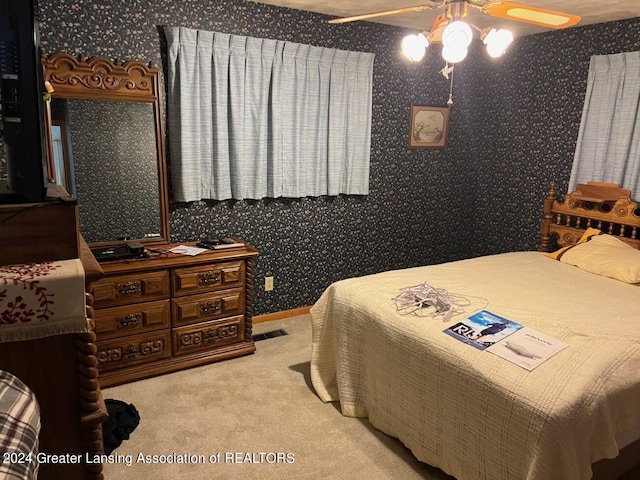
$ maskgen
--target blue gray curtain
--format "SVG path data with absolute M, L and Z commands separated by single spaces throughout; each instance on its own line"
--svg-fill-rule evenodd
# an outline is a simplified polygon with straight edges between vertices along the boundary
M 177 27 L 165 27 L 168 49 L 168 130 L 174 200 L 186 202 L 207 199 L 250 199 L 348 194 L 368 195 L 369 179 L 373 54 L 317 47 L 289 42 L 248 37 Z
M 632 198 L 640 198 L 640 52 L 629 52 L 617 54 L 591 57 L 585 101 L 569 186 L 569 192 L 573 191 L 578 183 L 585 183 L 589 180 L 616 183 L 633 192 Z

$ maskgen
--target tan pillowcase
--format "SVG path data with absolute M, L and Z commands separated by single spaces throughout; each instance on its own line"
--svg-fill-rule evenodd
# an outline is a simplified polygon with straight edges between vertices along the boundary
M 574 244 L 563 247 L 551 253 L 545 254 L 548 257 L 556 260 L 560 260 L 560 257 L 568 250 L 573 248 L 577 245 L 589 241 L 594 235 L 602 235 L 603 233 L 601 230 L 591 227 L 586 230 L 578 241 Z
M 575 266 L 585 271 L 632 284 L 640 283 L 640 250 L 637 250 L 614 236 L 606 234 L 591 236 L 589 240 L 575 245 L 563 252 L 558 258 L 560 262 Z

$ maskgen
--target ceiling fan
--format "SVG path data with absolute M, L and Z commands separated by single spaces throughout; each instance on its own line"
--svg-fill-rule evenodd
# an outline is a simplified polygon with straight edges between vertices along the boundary
M 329 23 L 337 24 L 399 14 L 444 8 L 444 12 L 438 16 L 430 30 L 416 35 L 409 35 L 402 41 L 402 52 L 412 61 L 419 61 L 424 56 L 426 49 L 430 44 L 439 43 L 443 45 L 442 56 L 447 63 L 441 72 L 448 78 L 453 71 L 453 65 L 466 57 L 473 34 L 472 27 L 480 32 L 480 38 L 486 46 L 487 52 L 493 59 L 502 56 L 513 40 L 513 33 L 504 29 L 497 30 L 491 27 L 481 29 L 465 21 L 472 7 L 489 16 L 532 24 L 545 27 L 559 29 L 574 26 L 581 20 L 580 16 L 555 11 L 503 0 L 430 0 L 428 4 L 389 10 L 329 20 Z M 453 103 L 452 99 L 453 77 L 451 83 L 448 105 Z
M 555 11 L 503 0 L 431 0 L 428 4 L 389 10 L 329 20 L 329 23 L 337 24 L 399 14 L 444 8 L 444 12 L 437 17 L 430 31 L 407 37 L 403 43 L 403 52 L 413 61 L 421 60 L 425 50 L 431 43 L 443 43 L 443 56 L 448 63 L 457 63 L 466 57 L 467 49 L 472 39 L 472 27 L 479 31 L 481 40 L 486 44 L 489 55 L 495 58 L 501 56 L 513 39 L 513 35 L 510 31 L 502 29 L 497 31 L 491 27 L 481 29 L 462 20 L 468 18 L 471 7 L 480 10 L 483 14 L 499 18 L 523 22 L 556 29 L 565 28 L 575 25 L 581 20 L 580 16 Z
M 469 12 L 469 6 L 479 9 L 483 14 L 500 18 L 528 23 L 551 28 L 565 28 L 576 25 L 582 18 L 578 16 L 508 1 L 496 0 L 432 0 L 429 4 L 403 8 L 333 19 L 328 22 L 336 24 L 369 19 L 385 16 L 436 9 L 445 8 L 445 13 L 439 16 L 434 25 L 439 26 L 442 22 L 442 18 L 447 20 L 466 18 Z

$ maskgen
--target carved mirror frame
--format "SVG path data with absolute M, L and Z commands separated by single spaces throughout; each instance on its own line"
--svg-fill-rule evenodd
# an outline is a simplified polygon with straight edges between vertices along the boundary
M 77 57 L 64 53 L 57 53 L 52 55 L 42 54 L 42 60 L 45 84 L 52 98 L 96 100 L 109 100 L 127 102 L 143 102 L 152 104 L 155 123 L 156 148 L 160 218 L 160 237 L 145 239 L 136 239 L 150 244 L 169 243 L 169 218 L 165 152 L 160 95 L 159 68 L 152 62 L 146 65 L 137 61 L 122 62 L 117 59 L 113 61 L 103 57 L 88 58 L 82 55 Z M 47 147 L 50 165 L 53 157 L 53 151 L 51 133 L 51 114 L 46 114 Z M 113 245 L 123 242 L 114 240 L 95 243 L 93 245 Z M 122 119 L 125 123 L 131 119 Z M 78 207 L 82 209 L 81 202 Z

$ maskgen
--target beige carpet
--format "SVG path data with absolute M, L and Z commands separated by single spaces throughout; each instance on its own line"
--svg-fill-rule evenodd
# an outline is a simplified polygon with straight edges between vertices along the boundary
M 257 342 L 257 352 L 253 355 L 103 390 L 104 396 L 134 404 L 141 416 L 140 425 L 112 456 L 121 455 L 119 464 L 105 465 L 105 480 L 224 479 L 368 479 L 424 479 L 435 480 L 452 479 L 440 471 L 418 462 L 402 444 L 372 428 L 366 420 L 343 417 L 335 404 L 323 404 L 314 393 L 309 378 L 311 331 L 308 315 L 286 320 L 259 324 L 254 327 L 255 334 L 282 328 L 289 334 Z M 194 456 L 189 464 L 144 463 L 138 460 L 139 455 L 151 456 L 178 455 L 182 458 L 185 453 Z M 127 465 L 129 454 L 132 466 Z

